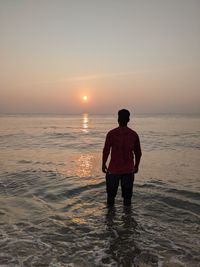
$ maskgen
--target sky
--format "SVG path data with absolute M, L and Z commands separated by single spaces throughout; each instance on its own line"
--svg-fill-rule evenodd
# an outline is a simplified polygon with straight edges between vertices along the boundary
M 114 113 L 121 108 L 127 108 L 136 113 L 200 113 L 200 0 L 194 0 L 36 0 L 0 0 L 0 113 L 63 113 L 78 114 L 85 112 L 96 114 Z M 88 101 L 83 101 L 82 96 L 88 96 Z

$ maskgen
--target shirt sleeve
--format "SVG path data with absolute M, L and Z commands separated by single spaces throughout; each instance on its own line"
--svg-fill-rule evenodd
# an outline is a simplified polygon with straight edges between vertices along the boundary
M 137 138 L 134 148 L 134 154 L 138 156 L 141 156 L 142 155 L 140 141 L 139 137 L 137 134 Z
M 111 138 L 109 132 L 106 137 L 105 144 L 103 150 L 103 160 L 102 158 L 103 164 L 106 164 L 110 151 L 111 147 Z

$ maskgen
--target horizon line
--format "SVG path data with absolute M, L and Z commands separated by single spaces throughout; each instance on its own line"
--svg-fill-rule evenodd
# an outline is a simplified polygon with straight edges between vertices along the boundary
M 0 112 L 0 116 L 5 115 L 42 115 L 79 115 L 87 114 L 90 115 L 117 115 L 116 111 L 115 113 L 92 113 L 86 111 L 84 112 L 69 113 L 65 112 Z M 139 112 L 137 113 L 133 112 L 130 114 L 137 115 L 200 115 L 200 112 Z

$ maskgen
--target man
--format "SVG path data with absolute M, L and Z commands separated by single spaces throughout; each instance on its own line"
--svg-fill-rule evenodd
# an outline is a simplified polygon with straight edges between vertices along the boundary
M 124 205 L 131 205 L 132 192 L 133 190 L 134 174 L 138 172 L 140 161 L 141 155 L 141 151 L 140 142 L 138 134 L 127 126 L 129 121 L 130 113 L 127 109 L 123 109 L 118 111 L 118 119 L 119 127 L 109 131 L 106 137 L 105 143 L 103 151 L 102 166 L 102 170 L 106 175 L 107 202 L 108 206 L 113 206 L 115 201 L 119 184 L 119 181 L 121 181 L 122 196 L 124 200 Z M 111 149 L 111 157 L 108 169 L 106 163 Z

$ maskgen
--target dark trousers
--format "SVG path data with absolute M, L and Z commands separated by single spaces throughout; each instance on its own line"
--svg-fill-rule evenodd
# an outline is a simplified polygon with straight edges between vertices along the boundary
M 133 173 L 123 174 L 115 174 L 107 173 L 106 176 L 106 182 L 107 198 L 108 196 L 107 202 L 113 204 L 115 198 L 117 194 L 119 183 L 120 181 L 121 183 L 122 197 L 124 198 L 124 202 L 126 202 L 130 203 L 131 201 L 133 190 L 134 175 Z

